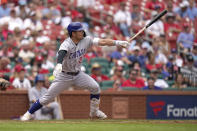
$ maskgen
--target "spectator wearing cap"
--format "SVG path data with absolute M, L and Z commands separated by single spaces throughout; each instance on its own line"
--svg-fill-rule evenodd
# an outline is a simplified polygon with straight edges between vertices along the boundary
M 177 25 L 177 20 L 174 14 L 172 13 L 168 13 L 166 16 L 166 21 L 164 23 L 164 30 L 165 34 L 170 46 L 170 49 L 174 48 L 178 48 L 176 46 L 176 42 L 178 35 L 181 31 L 181 27 L 178 23 Z
M 138 62 L 141 64 L 140 59 L 139 55 L 140 57 L 140 52 L 141 48 L 139 46 L 135 45 L 132 50 L 132 52 L 128 57 L 128 59 L 131 63 Z M 141 66 L 141 65 L 140 64 L 140 66 Z
M 15 7 L 16 15 L 22 19 L 23 21 L 27 16 L 28 18 L 28 15 L 30 11 L 30 10 L 27 5 L 27 1 L 25 0 L 19 0 L 18 2 L 18 6 Z
M 21 65 L 16 65 L 15 67 L 15 71 L 17 74 L 17 75 L 12 84 L 16 89 L 25 89 L 26 90 L 31 88 L 31 84 L 29 80 L 26 78 L 25 73 L 25 68 Z
M 7 5 L 7 0 L 1 0 L 0 11 L 0 18 L 4 17 L 5 16 L 9 16 L 10 14 L 10 10 L 11 10 Z
M 35 113 L 34 119 L 37 120 L 45 120 L 54 119 L 52 118 L 59 120 L 57 119 L 61 119 L 60 112 L 60 108 L 59 104 L 55 101 L 52 102 L 47 105 L 42 107 L 41 110 L 40 110 L 36 112 Z M 46 90 L 44 83 L 45 83 L 45 76 L 41 74 L 38 74 L 35 78 L 35 85 L 34 87 L 29 89 L 28 92 L 28 96 L 30 104 L 30 105 L 36 101 L 38 99 L 44 94 L 47 92 L 47 88 Z M 52 116 L 50 115 L 51 113 L 52 115 Z
M 157 70 L 153 69 L 152 71 L 151 69 L 150 76 L 151 78 L 152 76 L 155 80 L 155 81 L 154 85 L 162 88 L 168 88 L 169 86 L 165 80 L 160 78 L 159 78 L 158 74 L 159 75 L 162 73 Z
M 195 19 L 196 17 L 197 19 L 197 7 L 195 5 L 195 1 L 193 0 L 188 0 L 189 4 L 189 5 L 186 11 L 186 16 L 190 18 L 190 19 L 194 21 Z
M 193 46 L 194 39 L 194 35 L 190 32 L 190 28 L 188 23 L 184 23 L 183 26 L 183 31 L 178 35 L 177 42 L 178 45 L 182 50 L 187 49 L 188 49 L 190 52 Z
M 186 0 L 182 1 L 179 5 L 179 7 L 175 13 L 176 13 L 182 18 L 188 17 L 187 16 L 186 11 L 189 5 L 189 2 Z
M 162 88 L 154 85 L 155 81 L 155 78 L 153 77 L 148 77 L 147 82 L 147 86 L 144 87 L 143 90 L 162 90 Z
M 37 16 L 35 11 L 31 11 L 29 15 L 29 17 L 25 18 L 24 22 L 23 29 L 29 29 L 34 30 L 39 29 L 43 29 L 43 26 L 41 22 Z
M 99 83 L 106 80 L 110 80 L 111 79 L 107 76 L 103 74 L 102 75 L 101 69 L 101 65 L 98 63 L 94 63 L 92 66 L 91 73 L 91 77 L 97 81 Z
M 139 79 L 138 76 L 138 70 L 134 69 L 131 69 L 129 73 L 129 78 L 125 81 L 123 82 L 121 86 L 122 88 L 126 87 L 137 88 L 143 88 L 145 85 L 145 83 L 143 79 Z

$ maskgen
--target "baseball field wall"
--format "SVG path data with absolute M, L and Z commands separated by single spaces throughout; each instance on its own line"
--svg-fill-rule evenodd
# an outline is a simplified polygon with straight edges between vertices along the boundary
M 197 91 L 117 91 L 119 92 L 113 91 L 103 91 L 101 94 L 101 102 L 100 109 L 107 114 L 109 118 L 118 119 L 197 119 Z M 89 113 L 89 91 L 65 91 L 59 96 L 63 115 L 64 119 L 88 119 Z M 28 91 L 14 90 L 8 91 L 0 91 L 0 119 L 13 119 L 18 117 L 26 112 L 29 107 L 27 92 Z

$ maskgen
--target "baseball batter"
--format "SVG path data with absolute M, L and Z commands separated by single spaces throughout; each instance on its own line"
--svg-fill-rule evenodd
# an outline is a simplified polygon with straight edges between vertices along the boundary
M 57 64 L 54 70 L 53 74 L 55 77 L 55 79 L 49 88 L 46 94 L 44 95 L 33 104 L 30 108 L 21 118 L 22 121 L 30 120 L 32 118 L 32 114 L 36 111 L 40 109 L 43 105 L 47 105 L 49 103 L 54 100 L 55 97 L 63 91 L 71 86 L 75 86 L 80 87 L 84 89 L 88 89 L 91 93 L 90 98 L 90 117 L 97 117 L 103 119 L 107 118 L 106 114 L 99 110 L 100 96 L 100 89 L 98 83 L 92 78 L 88 75 L 81 71 L 80 71 L 83 58 L 88 48 L 89 48 L 93 45 L 104 46 L 117 46 L 128 47 L 129 43 L 126 41 L 108 39 L 92 38 L 88 36 L 87 36 L 80 22 L 73 22 L 68 25 L 67 29 L 69 34 L 69 38 L 66 39 L 61 45 L 58 52 Z

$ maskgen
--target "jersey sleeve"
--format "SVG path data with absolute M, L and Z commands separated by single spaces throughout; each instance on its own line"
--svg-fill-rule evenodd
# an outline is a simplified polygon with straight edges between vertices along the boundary
M 69 43 L 65 40 L 60 46 L 59 50 L 64 50 L 68 51 L 69 45 Z
M 98 45 L 98 42 L 99 38 L 93 38 L 89 36 L 88 36 L 85 38 L 88 43 L 89 47 L 93 45 Z

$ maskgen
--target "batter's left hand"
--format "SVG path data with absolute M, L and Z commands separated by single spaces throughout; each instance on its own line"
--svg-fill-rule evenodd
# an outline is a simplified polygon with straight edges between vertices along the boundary
M 121 46 L 125 48 L 128 48 L 129 46 L 129 42 L 128 41 L 124 41 L 116 40 L 115 43 L 115 45 Z

